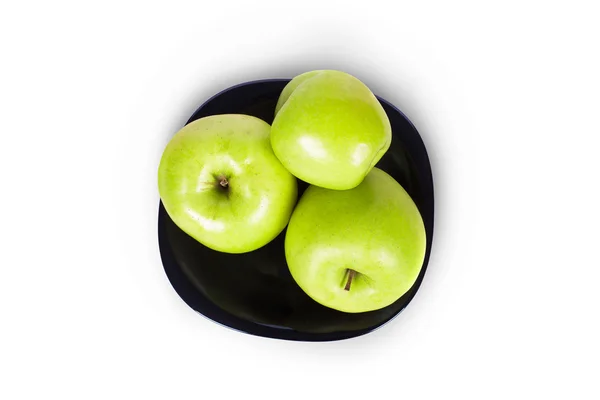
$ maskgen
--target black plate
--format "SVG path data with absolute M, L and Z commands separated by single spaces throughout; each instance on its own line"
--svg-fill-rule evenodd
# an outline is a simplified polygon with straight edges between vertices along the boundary
M 412 123 L 395 107 L 383 99 L 379 99 L 391 121 L 393 137 L 390 149 L 377 165 L 396 179 L 409 193 L 417 205 L 423 217 L 427 235 L 427 250 L 422 270 L 415 284 L 406 294 L 390 306 L 376 311 L 354 314 L 339 312 L 320 305 L 307 296 L 295 283 L 288 270 L 284 254 L 285 230 L 273 241 L 264 247 L 249 253 L 237 255 L 216 252 L 200 244 L 179 229 L 169 217 L 161 203 L 159 207 L 158 232 L 161 256 L 165 271 L 176 292 L 194 310 L 218 323 L 246 333 L 273 338 L 306 341 L 327 341 L 351 338 L 370 332 L 392 319 L 411 301 L 419 287 L 427 267 L 432 243 L 434 204 L 432 173 L 424 143 Z M 272 124 L 275 104 L 288 79 L 249 82 L 232 87 L 212 97 L 193 114 L 188 123 L 203 117 L 216 114 L 237 113 L 252 115 Z M 299 180 L 299 196 L 308 185 Z

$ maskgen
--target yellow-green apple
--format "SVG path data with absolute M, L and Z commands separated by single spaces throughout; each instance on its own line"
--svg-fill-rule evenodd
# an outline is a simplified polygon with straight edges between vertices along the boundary
M 264 246 L 277 236 L 287 225 L 297 199 L 297 182 L 295 177 L 286 170 L 273 153 L 270 143 L 270 125 L 259 119 L 248 115 L 228 114 L 205 117 L 188 124 L 175 134 L 166 147 L 159 164 L 158 183 L 160 196 L 167 212 L 176 225 L 190 236 L 211 249 L 229 253 L 245 253 Z
M 346 190 L 357 186 L 381 158 L 390 146 L 392 136 L 390 122 L 382 106 L 368 87 L 358 79 L 344 72 L 332 70 L 319 70 L 301 74 L 290 81 L 283 90 L 277 103 L 275 119 L 272 126 L 271 143 L 275 154 L 286 168 L 297 177 L 313 185 L 331 189 Z
M 408 193 L 388 173 L 374 167 L 359 186 L 343 191 L 310 186 L 302 196 L 292 215 L 285 237 L 285 255 L 291 275 L 304 292 L 320 304 L 340 311 L 352 313 L 376 310 L 390 305 L 410 289 L 417 279 L 424 260 L 426 245 L 426 234 L 423 221 L 418 209 Z

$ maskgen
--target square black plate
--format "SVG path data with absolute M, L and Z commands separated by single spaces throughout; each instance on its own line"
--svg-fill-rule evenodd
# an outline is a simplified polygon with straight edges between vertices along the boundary
M 158 233 L 161 256 L 165 271 L 176 292 L 192 309 L 218 323 L 242 332 L 272 338 L 305 341 L 332 341 L 363 335 L 383 325 L 397 315 L 411 301 L 419 287 L 425 273 L 431 250 L 433 232 L 434 202 L 432 173 L 424 143 L 414 126 L 400 110 L 378 97 L 391 122 L 393 137 L 390 149 L 377 165 L 397 180 L 413 198 L 423 217 L 427 236 L 427 245 L 424 263 L 417 281 L 407 293 L 391 305 L 376 311 L 354 314 L 339 312 L 316 303 L 297 286 L 288 270 L 284 254 L 285 230 L 271 243 L 253 252 L 242 254 L 226 254 L 209 249 L 191 238 L 174 224 L 161 203 L 159 207 Z M 275 106 L 280 93 L 289 80 L 279 79 L 249 82 L 232 87 L 214 96 L 197 109 L 187 123 L 209 115 L 235 113 L 255 116 L 271 124 L 273 119 Z M 306 183 L 299 181 L 299 197 L 307 187 Z

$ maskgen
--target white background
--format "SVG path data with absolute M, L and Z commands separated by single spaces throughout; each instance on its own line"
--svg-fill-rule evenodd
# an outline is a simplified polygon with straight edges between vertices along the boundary
M 599 185 L 600 33 L 597 1 L 430 1 L 148 1 L 3 1 L 0 6 L 0 325 L 0 399 L 221 399 L 248 398 L 327 399 L 467 399 L 600 398 Z M 157 246 L 157 164 L 164 144 L 206 98 L 228 86 L 253 79 L 291 76 L 316 68 L 338 68 L 358 76 L 378 94 L 399 106 L 419 128 L 430 153 L 436 184 L 436 227 L 433 252 L 423 287 L 409 307 L 386 327 L 364 337 L 333 343 L 284 342 L 236 333 L 197 315 L 180 300 L 164 276 Z

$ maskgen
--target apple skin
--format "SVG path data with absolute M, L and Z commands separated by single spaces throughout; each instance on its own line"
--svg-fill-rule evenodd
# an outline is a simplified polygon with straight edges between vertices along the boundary
M 276 107 L 276 113 L 271 132 L 271 143 L 275 154 L 286 168 L 295 176 L 310 184 L 331 189 L 346 190 L 357 186 L 381 158 L 390 146 L 392 137 L 390 122 L 382 106 L 369 88 L 356 78 L 344 72 L 331 70 L 320 70 L 306 73 L 293 78 L 282 91 Z
M 426 247 L 426 234 L 422 218 L 415 204 L 406 191 L 390 175 L 375 167 L 358 187 L 341 192 L 310 185 L 299 201 L 289 223 L 285 240 L 285 253 L 290 272 L 296 282 L 309 296 L 322 305 L 344 312 L 353 313 L 376 310 L 390 305 L 408 291 L 417 279 L 424 260 Z M 357 271 L 348 290 L 345 290 L 349 269 Z
M 255 250 L 267 244 L 279 234 L 287 225 L 297 199 L 297 180 L 283 166 L 275 156 L 270 145 L 270 125 L 259 119 L 248 115 L 228 114 L 205 117 L 188 124 L 175 134 L 164 150 L 159 166 L 158 183 L 160 196 L 167 212 L 176 225 L 190 236 L 211 249 L 228 253 L 242 253 Z
M 324 72 L 324 70 L 317 70 L 313 71 L 310 71 L 297 76 L 290 81 L 284 88 L 281 93 L 278 99 L 275 110 L 275 115 L 277 115 L 279 111 L 282 107 L 287 101 L 290 96 L 296 89 L 299 85 L 308 79 L 313 77 Z

